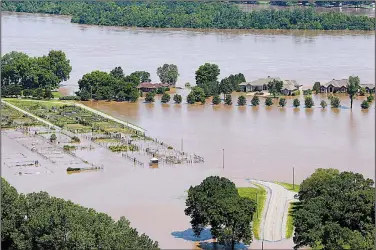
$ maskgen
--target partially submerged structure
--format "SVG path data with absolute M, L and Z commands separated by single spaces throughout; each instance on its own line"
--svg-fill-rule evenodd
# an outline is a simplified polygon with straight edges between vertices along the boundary
M 282 80 L 281 78 L 277 77 L 271 77 L 269 76 L 265 78 L 260 78 L 251 82 L 244 82 L 239 84 L 240 88 L 243 92 L 249 92 L 264 91 L 268 90 L 268 83 L 274 80 L 280 81 L 284 82 L 283 83 L 282 93 L 285 95 L 290 95 L 301 87 L 295 80 Z
M 320 86 L 320 92 L 323 93 L 346 93 L 347 91 L 347 86 L 349 82 L 349 80 L 348 79 L 344 79 L 338 80 L 334 79 Z M 360 87 L 366 89 L 364 90 L 368 93 L 375 93 L 375 85 L 373 84 L 360 84 Z
M 140 84 L 137 88 L 143 92 L 149 92 L 155 90 L 159 88 L 165 87 L 166 88 L 170 86 L 168 84 L 158 83 L 144 82 Z

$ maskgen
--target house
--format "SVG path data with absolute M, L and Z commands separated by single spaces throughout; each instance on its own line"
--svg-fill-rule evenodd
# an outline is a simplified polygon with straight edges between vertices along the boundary
M 149 91 L 155 90 L 162 87 L 169 87 L 169 85 L 168 84 L 156 83 L 144 82 L 140 84 L 137 88 L 143 92 L 151 92 Z
M 283 83 L 282 94 L 287 96 L 292 95 L 293 92 L 297 90 L 301 87 L 295 80 L 284 80 Z
M 249 92 L 262 91 L 267 90 L 267 85 L 270 81 L 277 80 L 281 80 L 280 78 L 276 77 L 272 77 L 268 76 L 267 78 L 261 78 L 251 82 L 244 82 L 239 84 L 240 87 L 243 92 Z
M 347 89 L 348 79 L 345 79 L 337 80 L 334 79 L 325 84 L 320 86 L 320 92 L 323 93 L 343 93 L 347 92 Z
M 375 85 L 373 84 L 360 84 L 360 86 L 366 90 L 366 93 L 375 93 Z
M 277 77 L 272 77 L 268 76 L 267 78 L 261 78 L 251 82 L 246 82 L 239 84 L 240 87 L 243 92 L 265 91 L 269 89 L 267 88 L 268 83 L 274 80 L 282 81 L 283 83 L 282 93 L 285 95 L 291 95 L 292 92 L 299 89 L 301 85 L 297 84 L 298 83 L 294 80 L 281 80 L 281 78 Z

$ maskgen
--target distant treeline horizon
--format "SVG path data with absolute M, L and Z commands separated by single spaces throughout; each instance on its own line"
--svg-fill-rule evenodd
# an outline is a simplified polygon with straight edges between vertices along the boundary
M 72 16 L 71 22 L 82 24 L 112 26 L 139 27 L 168 28 L 224 29 L 264 29 L 297 30 L 375 30 L 375 18 L 331 12 L 323 13 L 316 11 L 314 7 L 310 8 L 298 8 L 282 10 L 267 9 L 263 10 L 254 10 L 250 12 L 243 12 L 235 3 L 215 2 L 104 2 L 86 2 L 82 1 L 62 2 L 30 1 L 17 2 L 3 1 L 1 5 L 3 11 L 68 15 Z

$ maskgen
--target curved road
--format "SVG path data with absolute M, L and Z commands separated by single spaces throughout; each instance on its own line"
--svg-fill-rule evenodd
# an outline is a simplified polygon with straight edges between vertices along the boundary
M 266 203 L 264 206 L 263 217 L 260 227 L 260 235 L 262 240 L 273 242 L 278 241 L 285 239 L 286 233 L 286 229 L 288 210 L 290 202 L 294 201 L 294 196 L 295 192 L 290 191 L 283 187 L 275 183 L 258 180 L 251 179 L 250 182 L 252 183 L 256 183 L 263 186 L 267 190 L 267 194 Z

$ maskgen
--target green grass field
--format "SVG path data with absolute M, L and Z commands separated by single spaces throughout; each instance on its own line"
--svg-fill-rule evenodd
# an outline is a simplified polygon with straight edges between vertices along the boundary
M 60 92 L 56 91 L 53 91 L 52 94 L 54 97 L 55 98 L 59 98 L 63 96 Z
M 294 184 L 294 188 L 293 189 L 293 184 L 282 182 L 273 182 L 280 185 L 284 187 L 288 190 L 296 192 L 299 192 L 300 188 L 300 185 L 296 184 Z
M 262 186 L 255 184 L 258 188 L 250 187 L 246 187 L 238 188 L 238 192 L 241 197 L 246 197 L 256 202 L 257 206 L 256 207 L 256 211 L 254 215 L 253 222 L 253 232 L 254 236 L 256 239 L 260 239 L 260 226 L 261 222 L 262 214 L 264 207 L 267 193 L 266 190 Z M 256 199 L 257 196 L 257 201 Z
M 286 228 L 286 238 L 291 238 L 293 235 L 294 228 L 293 223 L 293 218 L 292 213 L 294 204 L 292 203 L 290 203 L 288 211 L 288 214 Z

